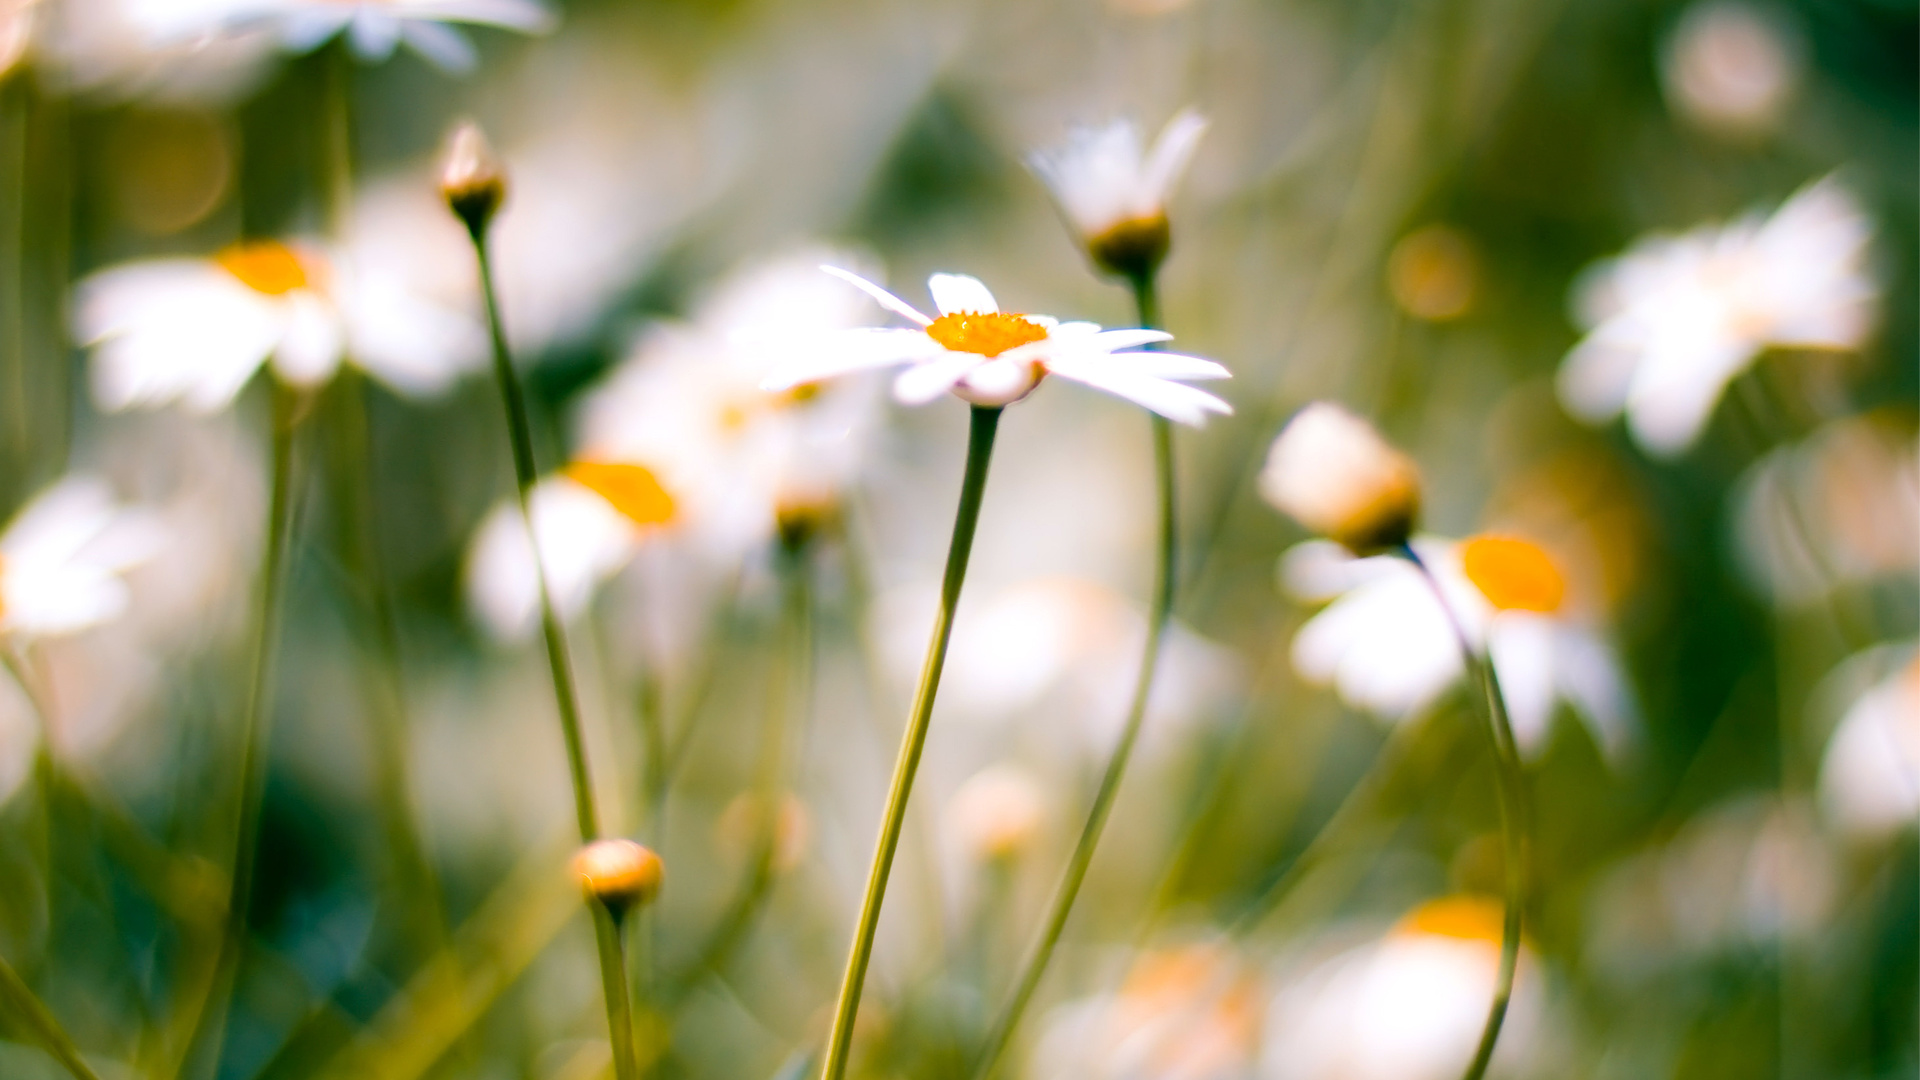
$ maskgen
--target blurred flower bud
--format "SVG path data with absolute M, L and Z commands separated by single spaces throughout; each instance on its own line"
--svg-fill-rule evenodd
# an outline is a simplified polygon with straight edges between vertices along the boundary
M 1773 129 L 1801 77 L 1798 45 L 1776 20 L 1742 3 L 1714 2 L 1694 6 L 1680 22 L 1667 49 L 1662 70 L 1668 98 L 1675 109 L 1697 125 L 1725 135 L 1757 135 Z
M 1551 613 L 1559 609 L 1566 595 L 1566 579 L 1553 559 L 1540 547 L 1526 540 L 1505 536 L 1483 535 L 1466 540 L 1461 547 L 1462 570 L 1495 609 Z
M 1399 547 L 1409 538 L 1419 515 L 1420 489 L 1418 470 L 1410 458 L 1385 442 L 1369 424 L 1338 406 L 1324 402 L 1308 405 L 1290 421 L 1275 440 L 1258 481 L 1260 492 L 1271 504 L 1310 529 L 1323 534 L 1362 555 Z
M 440 182 L 441 192 L 448 205 L 476 237 L 484 232 L 503 201 L 505 193 L 505 176 L 501 165 L 477 124 L 467 120 L 455 128 L 443 159 Z
M 631 907 L 649 902 L 659 890 L 663 876 L 663 863 L 655 853 L 641 844 L 625 838 L 603 838 L 587 844 L 576 853 L 571 864 L 588 896 L 598 900 L 617 915 Z
M 781 498 L 775 505 L 777 533 L 783 547 L 790 551 L 798 551 L 806 546 L 823 530 L 832 526 L 838 517 L 840 507 L 830 493 L 821 491 Z
M 1163 213 L 1152 216 L 1124 220 L 1087 239 L 1089 255 L 1102 270 L 1127 278 L 1139 278 L 1152 274 L 1164 259 L 1170 248 L 1171 234 L 1168 220 Z
M 1137 126 L 1122 119 L 1099 128 L 1076 128 L 1063 146 L 1030 156 L 1030 165 L 1049 188 L 1059 206 L 1086 245 L 1092 261 L 1104 271 L 1139 281 L 1155 273 L 1170 248 L 1170 229 L 1164 206 L 1185 170 L 1208 124 L 1204 117 L 1189 108 L 1174 116 L 1149 148 L 1143 148 Z
M 1046 821 L 1046 798 L 1034 778 L 1024 770 L 1005 763 L 984 769 L 964 783 L 949 802 L 947 813 L 950 828 L 969 855 L 984 862 L 1014 857 L 1030 843 Z

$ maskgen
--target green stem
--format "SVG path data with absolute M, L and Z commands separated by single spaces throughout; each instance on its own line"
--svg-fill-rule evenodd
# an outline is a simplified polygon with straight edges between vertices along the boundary
M 991 1029 L 972 1073 L 977 1079 L 989 1075 L 1004 1052 L 1051 959 L 1086 876 L 1144 722 L 1174 599 L 1177 569 L 1177 507 L 1170 421 L 1154 414 L 1151 418 L 1159 509 L 1159 541 L 1155 585 L 1144 650 L 1125 724 L 1106 766 L 1087 817 L 1054 897 L 1040 936 L 1018 978 L 1012 995 Z M 1155 279 L 1150 272 L 1131 279 L 1141 327 L 1154 328 L 1160 323 Z
M 571 777 L 578 830 L 583 843 L 599 838 L 600 832 L 574 682 L 563 626 L 553 607 L 530 508 L 531 492 L 537 480 L 530 421 L 503 327 L 484 223 L 471 227 L 470 234 L 476 254 L 492 346 L 493 366 L 505 410 L 517 479 L 517 496 L 534 560 L 544 638 Z M 596 934 L 617 1080 L 637 1080 L 640 1074 L 633 1043 L 633 1025 L 626 985 L 625 963 L 619 934 L 599 928 Z M 605 906 L 591 901 L 598 929 Z
M 894 771 L 865 894 L 845 970 L 821 1077 L 825 1080 L 843 1080 L 847 1067 L 855 1020 L 893 859 L 897 848 L 914 777 L 924 744 L 951 634 L 953 619 L 966 572 L 1002 409 L 976 406 L 971 409 L 967 458 L 933 632 Z
M 1419 569 L 1451 624 L 1467 663 L 1477 676 L 1486 704 L 1497 778 L 1497 797 L 1503 837 L 1506 894 L 1500 963 L 1495 989 L 1480 1040 L 1463 1080 L 1482 1080 L 1488 1068 L 1504 1023 L 1516 974 L 1530 864 L 1530 816 L 1522 765 L 1501 688 L 1491 657 L 1474 649 L 1455 610 L 1448 601 L 1432 571 L 1411 547 L 1403 545 L 1398 553 Z
M 588 900 L 595 928 L 596 942 L 601 958 L 601 973 L 610 1026 L 610 1040 L 618 1080 L 636 1080 L 641 1075 L 632 1015 L 624 942 L 624 919 L 616 915 L 597 899 Z
M 18 974 L 4 959 L 0 959 L 0 1010 L 14 1018 L 48 1054 L 58 1062 L 77 1080 L 100 1080 L 82 1058 L 74 1042 L 50 1011 L 32 992 Z

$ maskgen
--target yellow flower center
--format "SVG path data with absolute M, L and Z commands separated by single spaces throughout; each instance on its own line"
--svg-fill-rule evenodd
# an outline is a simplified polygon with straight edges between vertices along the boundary
M 991 358 L 1013 348 L 1045 339 L 1048 335 L 1047 329 L 1019 314 L 1001 313 L 955 312 L 940 317 L 925 328 L 927 334 L 944 347 L 952 351 L 975 354 Z
M 567 477 L 605 498 L 616 510 L 640 526 L 663 524 L 673 520 L 676 503 L 651 470 L 636 464 L 582 460 L 571 464 L 563 471 Z
M 1438 936 L 1466 940 L 1500 943 L 1504 928 L 1504 911 L 1499 902 L 1480 896 L 1452 896 L 1429 901 L 1404 917 L 1396 928 L 1397 932 Z
M 1462 547 L 1463 571 L 1496 609 L 1552 613 L 1560 608 L 1566 593 L 1565 578 L 1550 556 L 1535 544 L 1514 537 L 1480 536 L 1468 540 Z
M 274 241 L 245 241 L 225 248 L 215 257 L 219 265 L 250 288 L 265 295 L 280 296 L 309 285 L 307 269 L 299 257 L 287 245 Z

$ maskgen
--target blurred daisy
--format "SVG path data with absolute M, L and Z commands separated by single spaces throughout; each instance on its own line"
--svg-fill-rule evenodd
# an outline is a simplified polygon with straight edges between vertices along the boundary
M 377 266 L 355 267 L 350 258 L 272 241 L 250 241 L 230 247 L 210 258 L 177 258 L 134 262 L 93 274 L 78 286 L 75 335 L 94 350 L 93 385 L 96 401 L 107 412 L 179 402 L 195 412 L 214 412 L 228 405 L 264 362 L 289 384 L 307 388 L 324 383 L 347 358 L 396 390 L 415 395 L 435 394 L 480 360 L 484 343 L 477 325 L 467 317 L 413 296 L 395 275 Z
M 1859 694 L 1845 712 L 1827 744 L 1819 779 L 1820 805 L 1828 819 L 1852 835 L 1868 838 L 1882 837 L 1920 819 L 1920 656 L 1909 651 L 1905 661 Z M 1849 666 L 1885 661 L 1887 655 L 1901 650 L 1877 650 L 1853 661 Z
M 119 616 L 128 606 L 129 592 L 122 574 L 153 557 L 161 542 L 160 526 L 146 512 L 117 503 L 103 481 L 75 476 L 59 482 L 30 501 L 0 535 L 0 633 L 27 639 L 70 634 Z
M 536 0 L 188 0 L 141 4 L 136 10 L 147 31 L 161 42 L 191 40 L 262 29 L 272 32 L 286 52 L 307 53 L 344 34 L 353 53 L 363 61 L 385 61 L 402 43 L 443 70 L 460 72 L 472 69 L 478 56 L 468 38 L 449 24 L 479 24 L 528 33 L 544 32 L 554 24 L 553 12 Z
M 1577 316 L 1589 333 L 1567 356 L 1557 377 L 1560 397 L 1571 413 L 1591 423 L 1603 423 L 1624 412 L 1632 435 L 1648 451 L 1665 457 L 1682 452 L 1698 438 L 1726 387 L 1767 347 L 1848 350 L 1861 346 L 1870 331 L 1878 288 L 1865 264 L 1872 228 L 1848 191 L 1829 177 L 1803 188 L 1770 216 L 1702 227 L 1677 237 L 1653 236 L 1586 272 L 1576 287 Z
M 1545 749 L 1556 704 L 1565 701 L 1587 724 L 1603 755 L 1617 764 L 1633 745 L 1638 713 L 1614 652 L 1596 631 L 1568 609 L 1566 580 L 1554 561 L 1538 546 L 1514 538 L 1481 536 L 1460 543 L 1434 537 L 1417 538 L 1412 545 L 1435 578 L 1473 648 L 1487 651 L 1498 674 L 1517 741 L 1524 754 L 1536 756 Z M 1294 668 L 1311 683 L 1333 686 L 1344 702 L 1397 723 L 1422 712 L 1466 671 L 1454 627 L 1419 569 L 1397 555 L 1357 558 L 1331 541 L 1308 541 L 1286 552 L 1280 563 L 1281 586 L 1298 600 L 1331 602 L 1298 630 L 1291 651 Z
M 945 823 L 955 842 L 971 858 L 982 863 L 1009 860 L 1026 850 L 1045 825 L 1050 801 L 1040 781 L 1022 767 L 1004 762 L 982 769 L 959 787 L 946 806 Z
M 1441 1080 L 1462 1074 L 1476 1048 L 1499 973 L 1503 909 L 1497 901 L 1458 895 L 1432 901 L 1414 910 L 1381 938 L 1353 948 L 1309 968 L 1282 988 L 1271 1004 L 1259 1075 L 1268 1080 Z M 1542 998 L 1535 978 L 1529 977 L 1530 956 L 1523 950 L 1506 1033 L 1496 1052 L 1496 1066 L 1525 1055 L 1539 1023 Z
M 1369 424 L 1337 405 L 1317 401 L 1298 412 L 1276 437 L 1258 480 L 1259 491 L 1267 501 L 1311 530 L 1331 538 L 1357 554 L 1368 554 L 1404 545 L 1417 521 L 1420 507 L 1419 471 L 1410 458 L 1384 441 Z
M 1240 1080 L 1253 1075 L 1260 1040 L 1262 987 L 1237 958 L 1216 945 L 1197 945 L 1148 953 L 1138 961 L 1118 991 L 1063 1005 L 1052 1012 L 1036 1048 L 1032 1076 L 1048 1080 Z
M 896 398 L 904 404 L 923 404 L 949 391 L 977 406 L 1000 407 L 1021 400 L 1050 373 L 1105 390 L 1173 420 L 1200 426 L 1208 413 L 1229 414 L 1232 408 L 1218 398 L 1176 380 L 1226 379 L 1230 372 L 1215 362 L 1163 352 L 1118 352 L 1172 337 L 1163 331 L 1145 329 L 1105 330 L 1090 322 L 1061 323 L 1051 317 L 1001 312 L 993 296 L 979 280 L 966 275 L 934 274 L 928 284 L 941 317 L 930 318 L 876 284 L 843 270 L 827 266 L 825 270 L 865 291 L 882 306 L 917 323 L 920 329 L 863 329 L 832 335 L 794 346 L 800 356 L 776 368 L 760 383 L 765 390 L 784 390 L 855 371 L 909 364 L 893 385 Z
M 1164 257 L 1170 245 L 1170 231 L 1164 208 L 1173 188 L 1184 173 L 1207 127 L 1206 119 L 1190 108 L 1173 116 L 1149 150 L 1144 150 L 1135 124 L 1118 119 L 1103 127 L 1076 128 L 1062 147 L 1030 155 L 1029 165 L 1045 184 L 1099 267 L 1124 276 L 1150 273 Z

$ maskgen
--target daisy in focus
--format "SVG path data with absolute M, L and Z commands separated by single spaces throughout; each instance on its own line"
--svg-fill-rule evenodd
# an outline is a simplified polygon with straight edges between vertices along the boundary
M 69 477 L 34 497 L 0 535 L 0 633 L 19 640 L 70 634 L 118 617 L 128 606 L 129 590 L 121 575 L 151 558 L 161 546 L 163 532 L 149 513 L 117 503 L 104 483 L 94 478 Z
M 550 30 L 555 20 L 552 11 L 536 0 L 201 0 L 191 3 L 143 4 L 135 11 L 147 32 L 158 42 L 193 40 L 266 29 L 288 53 L 308 53 L 343 34 L 356 58 L 370 62 L 385 61 L 403 44 L 444 71 L 463 72 L 473 69 L 478 57 L 471 40 L 448 24 L 484 25 L 531 34 Z
M 1101 127 L 1076 128 L 1062 147 L 1032 154 L 1028 164 L 1046 185 L 1099 268 L 1123 276 L 1149 275 L 1165 257 L 1171 243 L 1165 204 L 1188 166 L 1208 123 L 1200 114 L 1190 108 L 1174 115 L 1149 149 L 1143 149 L 1136 125 L 1120 119 Z
M 228 247 L 211 258 L 170 258 L 133 262 L 98 272 L 78 285 L 74 326 L 76 338 L 94 351 L 92 382 L 96 402 L 107 412 L 179 403 L 194 412 L 211 413 L 226 407 L 264 363 L 290 385 L 309 389 L 328 381 L 347 358 L 400 393 L 425 396 L 441 391 L 481 360 L 485 341 L 472 318 L 414 295 L 396 275 L 377 265 L 356 266 L 351 256 L 273 241 L 248 241 Z
M 777 393 L 851 372 L 910 364 L 894 381 L 895 398 L 906 405 L 924 404 L 949 391 L 979 407 L 1002 407 L 1023 399 L 1049 374 L 1095 386 L 1174 421 L 1201 426 L 1209 413 L 1231 414 L 1228 403 L 1179 380 L 1227 379 L 1231 373 L 1213 361 L 1162 352 L 1119 352 L 1172 337 L 1152 329 L 1104 330 L 1090 322 L 1060 322 L 1050 317 L 1003 312 L 982 282 L 967 275 L 933 274 L 928 287 L 940 316 L 934 319 L 872 282 L 836 267 L 823 269 L 862 290 L 887 309 L 916 323 L 920 329 L 868 328 L 817 337 L 798 349 L 799 357 L 774 369 L 760 382 L 763 389 Z
M 1873 229 L 1853 198 L 1835 179 L 1825 178 L 1800 190 L 1770 216 L 1702 227 L 1676 237 L 1654 236 L 1588 271 L 1576 288 L 1575 306 L 1588 335 L 1568 354 L 1557 377 L 1560 399 L 1575 417 L 1599 425 L 1624 412 L 1631 435 L 1647 451 L 1665 457 L 1683 452 L 1700 436 L 1727 386 L 1769 347 L 1848 351 L 1862 346 L 1872 328 L 1878 288 L 1866 264 Z

